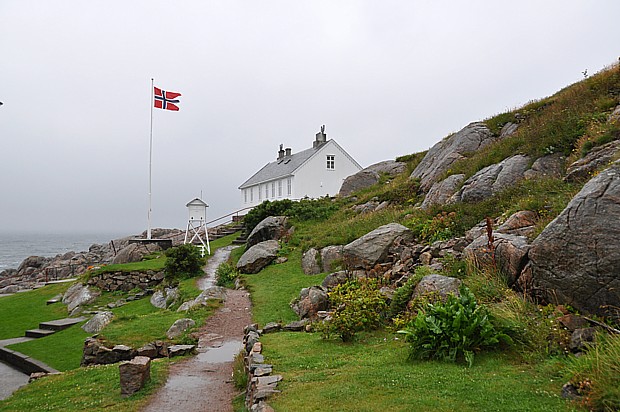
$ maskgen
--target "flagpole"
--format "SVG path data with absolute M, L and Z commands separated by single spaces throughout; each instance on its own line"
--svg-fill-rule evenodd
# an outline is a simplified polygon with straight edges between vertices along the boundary
M 147 239 L 150 240 L 151 238 L 151 225 L 152 203 L 152 155 L 153 133 L 153 117 L 154 95 L 154 80 L 155 79 L 151 78 L 151 90 L 150 113 L 150 124 L 149 159 L 149 170 L 148 193 L 148 216 Z

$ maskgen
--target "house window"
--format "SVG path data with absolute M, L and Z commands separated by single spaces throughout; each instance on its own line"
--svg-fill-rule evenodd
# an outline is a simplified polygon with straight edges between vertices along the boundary
M 287 195 L 290 196 L 292 195 L 292 178 L 288 177 L 290 178 L 287 178 Z
M 262 201 L 262 192 L 261 188 L 262 189 L 261 185 L 258 186 L 258 191 L 259 201 Z
M 247 203 L 248 202 L 247 189 L 245 189 L 243 190 L 244 196 L 244 203 Z
M 335 168 L 335 155 L 327 155 L 327 169 L 330 170 L 334 170 Z
M 282 197 L 282 180 L 278 180 L 278 197 Z
M 275 198 L 275 182 L 272 182 L 271 184 L 271 188 L 272 196 L 270 197 Z
M 253 187 L 251 187 L 250 190 L 250 202 L 253 202 Z
M 268 199 L 269 197 L 269 185 L 267 184 L 265 184 L 265 199 Z

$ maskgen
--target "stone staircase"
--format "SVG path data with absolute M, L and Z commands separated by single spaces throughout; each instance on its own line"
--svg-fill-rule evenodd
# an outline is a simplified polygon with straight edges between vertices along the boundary
M 35 329 L 27 330 L 25 333 L 25 337 L 32 338 L 39 338 L 43 337 L 48 336 L 56 332 L 67 328 L 71 326 L 86 320 L 86 317 L 80 317 L 76 318 L 68 318 L 50 321 L 46 322 L 42 322 L 39 324 L 39 328 Z

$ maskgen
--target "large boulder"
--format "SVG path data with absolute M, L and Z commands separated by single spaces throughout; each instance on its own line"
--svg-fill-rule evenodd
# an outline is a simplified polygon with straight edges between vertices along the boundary
M 279 244 L 277 240 L 267 240 L 251 247 L 242 255 L 237 264 L 237 269 L 242 273 L 249 274 L 253 274 L 257 273 L 277 258 L 277 253 L 279 249 Z
M 474 152 L 493 142 L 495 139 L 492 133 L 484 123 L 480 122 L 475 122 L 470 124 L 458 132 L 445 138 L 433 146 L 411 174 L 411 178 L 420 178 L 420 189 L 426 193 L 432 186 L 436 182 L 449 170 L 453 163 L 466 157 L 468 153 Z
M 524 210 L 516 212 L 507 219 L 504 223 L 499 226 L 496 230 L 498 232 L 523 236 L 528 236 L 535 232 L 535 226 L 538 220 L 538 216 L 537 212 Z
M 321 267 L 318 260 L 320 256 L 319 251 L 314 248 L 312 248 L 303 253 L 301 263 L 303 272 L 308 275 L 312 275 L 317 274 L 322 272 Z
M 154 306 L 161 309 L 165 309 L 173 305 L 179 298 L 179 292 L 178 288 L 174 287 L 175 288 L 164 288 L 164 290 L 158 290 L 154 292 L 150 299 L 150 303 Z
M 284 236 L 287 232 L 288 226 L 288 218 L 285 216 L 270 216 L 261 221 L 251 232 L 248 236 L 246 246 L 248 249 L 257 244 L 269 240 L 278 240 Z
M 100 292 L 92 290 L 87 286 L 83 285 L 78 282 L 71 286 L 64 294 L 61 302 L 67 305 L 67 309 L 70 314 L 74 314 L 78 312 L 81 306 L 93 302 L 100 294 Z
M 434 183 L 426 195 L 424 200 L 422 203 L 421 208 L 426 210 L 435 205 L 443 205 L 449 202 L 452 197 L 459 189 L 465 178 L 465 174 L 455 174 L 457 175 L 452 175 L 441 181 Z
M 397 238 L 404 238 L 408 240 L 413 238 L 412 232 L 406 227 L 397 223 L 391 223 L 382 226 L 368 233 L 345 246 L 343 250 L 343 259 L 345 264 L 350 268 L 359 268 L 364 269 L 373 267 L 376 263 L 382 263 L 388 255 L 389 250 Z
M 196 325 L 196 323 L 193 319 L 189 318 L 183 318 L 175 321 L 170 327 L 166 333 L 167 339 L 173 339 L 178 337 L 182 335 L 183 333 Z
M 497 164 L 487 166 L 465 181 L 460 191 L 453 196 L 452 201 L 458 202 L 459 201 L 467 202 L 483 200 L 491 196 L 523 179 L 525 171 L 528 170 L 530 161 L 529 157 L 522 155 L 515 155 Z
M 350 196 L 353 192 L 372 186 L 378 182 L 382 174 L 393 176 L 397 175 L 406 171 L 407 165 L 403 162 L 398 162 L 393 160 L 389 160 L 374 164 L 348 177 L 344 180 L 339 192 L 339 196 Z
M 553 220 L 533 242 L 528 254 L 530 261 L 532 284 L 541 296 L 550 302 L 558 302 L 571 305 L 580 311 L 609 316 L 620 320 L 618 309 L 620 305 L 620 250 L 617 243 L 620 238 L 620 161 L 616 161 L 607 169 L 588 181 L 557 218 Z
M 478 237 L 464 249 L 464 256 L 471 262 L 480 267 L 496 265 L 500 271 L 505 277 L 507 284 L 510 286 L 514 285 L 527 263 L 527 254 L 530 246 L 526 237 L 510 234 L 495 232 L 493 235 L 493 248 L 489 247 L 488 235 L 484 234 Z
M 121 397 L 128 397 L 141 390 L 150 378 L 150 365 L 151 361 L 150 358 L 142 356 L 138 356 L 129 361 L 120 364 L 119 369 L 121 393 Z
M 331 272 L 338 269 L 342 267 L 343 259 L 343 251 L 344 247 L 341 245 L 333 245 L 331 246 L 327 246 L 321 249 L 320 253 L 322 269 L 322 272 Z

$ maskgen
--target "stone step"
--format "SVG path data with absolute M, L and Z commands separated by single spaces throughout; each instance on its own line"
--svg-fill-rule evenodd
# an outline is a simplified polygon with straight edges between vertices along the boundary
M 81 322 L 88 318 L 82 317 L 77 318 L 68 318 L 50 321 L 40 323 L 39 326 L 40 329 L 46 329 L 56 331 L 62 330 Z
M 39 338 L 43 337 L 48 336 L 56 332 L 55 330 L 45 329 L 30 329 L 32 330 L 27 330 L 25 333 L 25 337 L 32 338 Z

